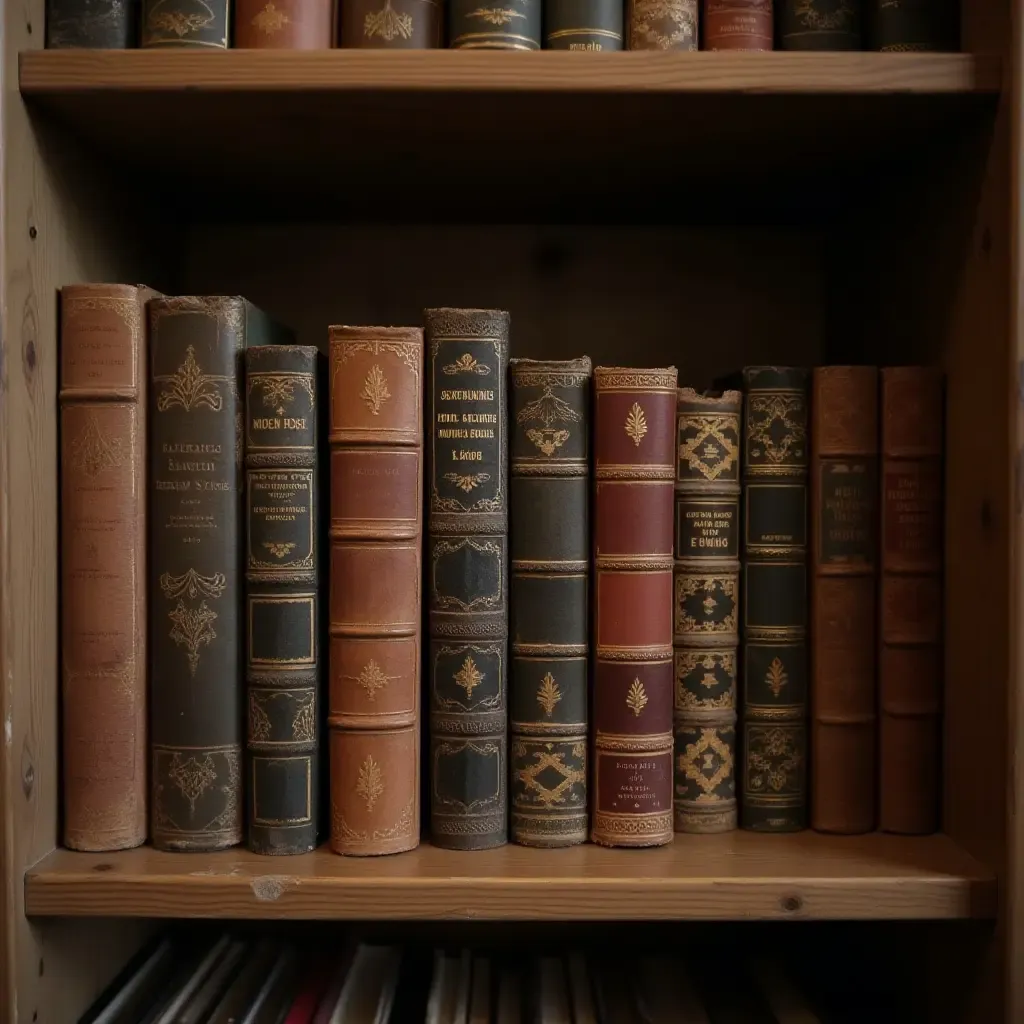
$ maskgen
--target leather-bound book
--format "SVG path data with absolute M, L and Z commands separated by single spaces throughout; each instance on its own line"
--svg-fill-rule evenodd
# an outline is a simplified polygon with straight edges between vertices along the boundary
M 545 847 L 566 846 L 586 841 L 588 828 L 587 783 L 588 595 L 589 546 L 588 511 L 591 362 L 584 357 L 567 361 L 512 360 L 510 366 L 511 406 L 510 552 L 511 560 L 510 622 L 511 632 L 511 837 L 518 843 Z
M 307 50 L 330 49 L 333 44 L 335 19 L 335 0 L 236 0 L 234 12 L 234 47 L 238 49 L 268 49 Z
M 698 18 L 699 0 L 628 0 L 628 50 L 672 50 L 695 51 L 699 48 Z
M 878 372 L 871 366 L 834 366 L 814 369 L 811 408 L 811 533 L 812 537 L 810 695 L 812 721 L 810 777 L 812 826 L 821 832 L 862 833 L 875 829 L 876 771 L 876 618 L 878 479 Z
M 423 406 L 423 334 L 418 327 L 330 327 L 330 546 L 330 740 L 331 846 L 337 854 L 380 855 L 410 850 L 418 844 L 420 831 L 420 713 Z
M 594 423 L 595 477 L 593 548 L 595 574 L 594 629 L 592 841 L 609 846 L 654 846 L 671 842 L 673 834 L 673 621 L 673 523 L 677 369 L 656 369 L 596 367 Z
M 943 654 L 943 490 L 944 382 L 941 370 L 929 367 L 894 367 L 881 370 L 881 444 L 882 450 L 879 624 L 880 752 L 880 829 L 905 834 L 929 834 L 939 828 Z
M 542 25 L 541 0 L 506 0 L 502 3 L 488 6 L 475 0 L 449 0 L 449 48 L 519 50 L 535 50 L 540 48 Z
M 738 391 L 700 394 L 687 387 L 678 391 L 675 499 L 674 636 L 674 730 L 675 736 L 674 827 L 677 832 L 707 833 L 729 831 L 737 826 L 735 771 L 736 743 L 736 687 L 739 609 L 740 457 L 740 425 L 743 395 Z
M 773 49 L 773 0 L 704 0 L 704 50 L 747 50 L 764 51 Z
M 247 839 L 250 850 L 263 854 L 299 854 L 316 848 L 318 832 L 320 629 L 317 443 L 319 414 L 317 348 L 296 345 L 251 346 L 245 353 L 246 414 L 245 448 L 247 517 L 246 565 L 247 689 Z
M 742 743 L 744 766 L 740 825 L 747 829 L 778 832 L 806 828 L 807 684 L 807 565 L 808 373 L 807 369 L 763 366 L 743 370 L 745 398 L 743 469 L 744 528 L 742 590 Z
M 622 0 L 545 0 L 543 7 L 544 29 L 544 45 L 546 49 L 588 52 L 597 51 L 617 51 L 623 49 L 624 31 L 624 6 Z
M 151 840 L 159 850 L 213 851 L 242 841 L 242 737 L 244 674 L 243 565 L 244 348 L 289 339 L 248 301 L 237 297 L 177 297 L 153 299 L 149 304 L 150 342 L 150 388 L 149 631 L 151 694 Z
M 136 847 L 147 839 L 146 744 L 147 671 L 146 654 L 146 302 L 154 293 L 142 286 L 96 284 L 63 287 L 60 296 L 62 726 L 64 845 L 75 850 L 104 851 Z
M 230 0 L 142 0 L 140 48 L 164 48 L 225 49 L 229 47 L 230 31 Z
M 471 850 L 500 846 L 507 840 L 507 722 L 506 691 L 508 619 L 506 380 L 509 346 L 509 315 L 505 311 L 437 308 L 424 310 L 430 377 L 429 453 L 429 548 L 425 566 L 430 632 L 429 662 L 431 837 L 435 846 Z
M 862 49 L 862 0 L 776 0 L 777 6 L 779 49 L 792 51 L 849 51 Z
M 340 0 L 339 19 L 339 44 L 341 48 L 371 48 L 404 49 L 438 48 L 444 45 L 444 10 L 441 0 Z
M 124 49 L 136 47 L 139 0 L 46 0 L 46 48 Z
M 955 50 L 957 46 L 959 4 L 952 0 L 872 0 L 871 9 L 872 49 L 889 52 L 922 52 Z

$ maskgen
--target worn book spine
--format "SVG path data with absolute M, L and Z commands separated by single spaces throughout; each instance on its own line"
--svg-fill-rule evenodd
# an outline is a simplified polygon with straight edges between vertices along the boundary
M 695 51 L 699 48 L 698 13 L 698 0 L 627 0 L 628 50 L 672 50 Z
M 811 410 L 811 531 L 812 541 L 810 683 L 812 730 L 810 747 L 811 824 L 818 831 L 855 834 L 874 830 L 876 817 L 876 620 L 878 480 L 878 372 L 871 366 L 831 366 L 813 370 Z
M 678 390 L 676 452 L 673 636 L 674 644 L 674 827 L 677 832 L 706 833 L 730 831 L 737 826 L 735 771 L 736 743 L 736 688 L 739 606 L 739 571 L 740 425 L 743 395 L 737 390 L 702 395 L 689 388 Z
M 418 327 L 330 327 L 330 637 L 331 846 L 336 853 L 361 856 L 391 854 L 415 848 L 420 834 L 420 720 L 423 407 L 423 333 Z
M 118 49 L 135 48 L 138 26 L 139 0 L 46 0 L 46 48 Z
M 265 49 L 308 50 L 329 49 L 333 46 L 335 18 L 335 0 L 236 0 L 234 12 L 234 47 L 238 49 Z
M 566 361 L 512 360 L 510 365 L 511 409 L 510 549 L 511 565 L 510 620 L 511 635 L 510 726 L 511 757 L 511 837 L 521 844 L 549 847 L 566 846 L 584 842 L 588 831 L 587 782 L 588 594 L 589 556 L 588 501 L 591 362 L 584 357 Z
M 318 434 L 317 349 L 308 346 L 274 345 L 248 348 L 245 353 L 246 423 L 245 446 L 247 519 L 246 563 L 247 701 L 247 838 L 249 849 L 260 854 L 298 854 L 315 849 L 318 833 L 320 680 L 317 438 Z
M 773 0 L 705 0 L 704 15 L 704 50 L 745 50 L 764 51 L 773 49 Z
M 149 304 L 150 342 L 150 381 L 149 640 L 151 667 L 151 839 L 158 849 L 195 851 L 220 849 L 242 840 L 242 733 L 244 624 L 242 614 L 244 405 L 243 352 L 247 343 L 262 344 L 282 337 L 266 317 L 240 297 L 179 297 L 153 299 Z
M 547 0 L 543 5 L 544 31 L 544 45 L 546 49 L 588 52 L 622 50 L 624 38 L 624 6 L 622 0 Z
M 102 851 L 132 848 L 145 842 L 147 829 L 146 756 L 147 663 L 146 658 L 146 302 L 154 293 L 140 285 L 67 285 L 60 292 L 61 524 L 61 613 L 64 846 L 75 850 Z
M 862 49 L 862 12 L 863 0 L 776 0 L 777 8 L 779 49 L 793 51 L 849 51 Z
M 882 451 L 879 628 L 880 755 L 879 824 L 883 831 L 908 834 L 927 834 L 938 830 L 940 813 L 941 713 L 943 668 L 943 512 L 944 380 L 941 370 L 929 367 L 895 367 L 881 370 L 881 443 Z
M 657 369 L 595 367 L 595 485 L 593 545 L 595 577 L 594 626 L 592 841 L 609 846 L 655 846 L 673 840 L 673 497 L 674 492 L 677 370 L 673 367 Z
M 341 48 L 366 48 L 409 49 L 438 48 L 444 46 L 444 9 L 440 0 L 343 0 L 339 12 L 339 44 Z
M 957 49 L 959 5 L 953 0 L 873 0 L 871 11 L 872 49 L 889 52 L 915 52 L 948 51 Z
M 798 830 L 807 826 L 807 621 L 808 617 L 807 570 L 808 370 L 782 367 L 753 367 L 743 370 L 745 401 L 743 467 L 744 528 L 742 598 L 742 710 L 744 773 L 741 801 L 741 825 L 748 829 L 773 832 Z
M 476 0 L 449 0 L 449 48 L 519 50 L 535 50 L 540 48 L 542 25 L 541 0 L 508 0 L 503 4 L 484 6 Z
M 507 842 L 507 680 L 508 607 L 506 386 L 510 317 L 505 311 L 438 308 L 424 311 L 430 376 L 429 547 L 425 572 L 429 597 L 430 649 L 429 653 L 431 837 L 435 846 L 457 849 L 485 849 Z
M 225 49 L 229 47 L 231 6 L 228 0 L 142 0 L 140 48 Z

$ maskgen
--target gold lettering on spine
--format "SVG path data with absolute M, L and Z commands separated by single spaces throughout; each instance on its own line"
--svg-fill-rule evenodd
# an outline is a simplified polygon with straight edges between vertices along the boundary
M 643 410 L 639 403 L 634 402 L 627 416 L 624 429 L 626 434 L 633 442 L 637 448 L 648 431 L 645 415 Z

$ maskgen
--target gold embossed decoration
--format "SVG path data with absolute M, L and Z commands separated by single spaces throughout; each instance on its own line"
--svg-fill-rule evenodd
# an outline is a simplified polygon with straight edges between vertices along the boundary
M 540 423 L 539 427 L 526 429 L 526 436 L 544 456 L 551 457 L 570 437 L 570 430 L 555 424 L 579 422 L 582 418 L 580 413 L 562 399 L 554 395 L 551 386 L 546 386 L 541 397 L 525 405 L 517 414 L 516 422 L 520 424 L 535 422 Z
M 285 25 L 290 23 L 290 19 L 285 11 L 277 8 L 273 2 L 268 2 L 257 14 L 252 20 L 251 24 L 266 35 L 271 36 L 279 32 Z
M 778 698 L 782 690 L 788 682 L 788 675 L 781 660 L 777 656 L 771 663 L 765 676 L 765 680 L 774 697 Z
M 386 687 L 392 677 L 387 676 L 375 660 L 371 658 L 360 673 L 356 680 L 366 694 L 368 700 L 374 701 L 378 691 Z
M 789 465 L 789 460 L 802 460 L 805 454 L 806 436 L 806 402 L 803 396 L 780 393 L 767 393 L 748 395 L 748 410 L 747 433 L 751 461 L 771 466 Z
M 217 772 L 211 756 L 207 755 L 200 760 L 193 756 L 184 759 L 182 755 L 174 752 L 168 772 L 168 777 L 177 787 L 189 803 L 191 813 L 195 813 L 196 803 L 206 790 L 217 778 Z
M 639 717 L 641 713 L 648 703 L 648 698 L 644 687 L 639 678 L 635 678 L 629 689 L 626 699 L 626 704 L 636 717 Z
M 263 707 L 260 695 L 254 692 L 249 692 L 249 740 L 255 742 L 263 742 L 269 740 L 272 730 L 272 725 L 269 716 Z
M 687 744 L 683 753 L 678 757 L 678 765 L 687 779 L 696 782 L 706 797 L 711 796 L 719 786 L 731 776 L 734 764 L 732 752 L 729 747 L 721 738 L 716 728 L 701 728 L 699 738 L 696 743 Z
M 560 752 L 555 752 L 553 743 L 549 742 L 544 744 L 542 749 L 532 751 L 534 762 L 525 767 L 516 769 L 515 778 L 522 783 L 526 792 L 532 794 L 537 804 L 547 808 L 563 803 L 567 793 L 574 785 L 586 783 L 586 771 L 585 762 L 579 769 L 568 766 L 564 763 L 564 755 Z M 557 784 L 551 787 L 546 786 L 538 779 L 542 774 L 549 771 L 554 773 L 558 780 Z M 515 756 L 521 758 L 526 756 L 528 752 L 525 744 L 518 742 L 513 750 Z
M 275 558 L 285 558 L 297 545 L 293 542 L 273 542 L 265 541 L 262 546 L 271 553 Z
M 293 741 L 303 743 L 314 742 L 316 731 L 315 706 L 315 694 L 310 694 L 301 701 L 296 709 L 291 728 Z
M 784 728 L 768 726 L 764 727 L 748 727 L 745 744 L 747 749 L 747 790 L 756 793 L 769 791 L 778 793 L 791 785 L 791 776 L 801 768 L 803 761 L 802 753 L 794 743 L 794 731 Z
M 695 0 L 632 0 L 632 18 L 630 28 L 632 38 L 636 41 L 643 40 L 649 48 L 666 50 L 675 48 L 682 44 L 696 44 L 697 34 L 697 14 Z
M 455 683 L 466 691 L 467 699 L 471 699 L 472 692 L 484 679 L 485 675 L 479 671 L 472 658 L 467 656 L 461 668 L 454 676 Z
M 284 415 L 285 407 L 294 401 L 294 386 L 297 379 L 293 376 L 262 374 L 256 378 L 262 392 L 262 401 L 265 406 L 274 407 L 277 415 Z M 308 379 L 304 375 L 298 379 L 309 389 Z M 272 8 L 273 4 L 267 6 Z
M 447 375 L 454 375 L 467 372 L 483 376 L 490 374 L 490 367 L 485 364 L 481 364 L 469 353 L 465 353 L 453 362 L 443 366 L 442 371 Z
M 196 360 L 194 347 L 189 345 L 186 350 L 186 357 L 175 373 L 170 375 L 158 375 L 155 379 L 164 382 L 165 386 L 158 397 L 156 407 L 159 412 L 164 412 L 175 406 L 179 406 L 187 412 L 200 408 L 205 408 L 218 413 L 223 407 L 223 399 L 217 382 L 226 378 L 205 374 Z
M 637 448 L 648 431 L 644 412 L 640 404 L 635 402 L 628 413 L 625 423 L 625 432 Z
M 392 397 L 387 385 L 387 379 L 379 365 L 374 364 L 368 372 L 363 384 L 360 396 L 373 416 L 378 416 L 386 400 Z
M 147 20 L 147 28 L 150 33 L 159 32 L 166 32 L 181 38 L 206 28 L 214 22 L 215 18 L 213 11 L 204 3 L 198 0 L 204 11 L 190 13 L 174 10 L 160 10 L 160 4 L 155 5 Z
M 190 569 L 185 573 L 177 576 L 165 573 L 159 578 L 159 584 L 164 596 L 171 600 L 178 599 L 176 607 L 167 613 L 172 626 L 169 636 L 176 644 L 185 648 L 190 674 L 194 677 L 199 661 L 201 647 L 210 643 L 217 635 L 212 628 L 212 624 L 219 616 L 202 600 L 198 608 L 189 608 L 183 598 L 194 600 L 202 596 L 212 600 L 222 596 L 226 586 L 226 577 L 220 573 L 205 576 Z
M 367 812 L 372 811 L 375 803 L 383 793 L 385 788 L 382 771 L 372 755 L 368 755 L 360 767 L 355 792 L 365 800 Z
M 514 18 L 525 19 L 526 15 L 510 8 L 485 8 L 481 7 L 469 12 L 465 17 L 478 18 L 492 25 L 499 26 L 510 24 Z
M 688 416 L 680 422 L 696 432 L 691 437 L 687 437 L 679 447 L 679 458 L 690 469 L 710 481 L 716 480 L 735 466 L 738 458 L 738 445 L 734 437 L 737 422 L 736 417 L 724 416 Z
M 391 5 L 390 0 L 385 0 L 384 6 L 378 11 L 367 13 L 364 19 L 364 35 L 368 40 L 377 37 L 386 42 L 390 42 L 397 38 L 406 39 L 411 38 L 414 24 L 412 17 L 408 14 L 395 11 Z
M 543 678 L 539 686 L 536 697 L 537 702 L 545 712 L 546 716 L 551 717 L 556 705 L 563 699 L 558 684 L 549 671 Z
M 447 481 L 452 483 L 465 493 L 469 493 L 482 483 L 486 483 L 491 479 L 490 474 L 486 473 L 467 474 L 447 473 L 442 477 Z
M 793 14 L 799 21 L 803 28 L 814 31 L 834 31 L 848 29 L 851 25 L 856 14 L 856 6 L 853 0 L 831 0 L 828 10 L 823 10 L 821 0 L 793 0 Z
M 105 435 L 94 412 L 90 412 L 86 419 L 86 430 L 72 439 L 70 451 L 70 464 L 72 468 L 93 478 L 103 471 L 118 468 L 125 463 L 128 453 L 123 438 Z

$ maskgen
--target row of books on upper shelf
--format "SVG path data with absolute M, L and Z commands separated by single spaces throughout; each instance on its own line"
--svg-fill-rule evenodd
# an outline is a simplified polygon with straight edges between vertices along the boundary
M 681 0 L 510 0 L 504 5 L 486 6 L 469 0 L 257 0 L 140 0 L 109 0 L 47 0 L 47 47 L 52 48 L 164 48 L 225 49 L 433 48 L 523 50 L 547 49 L 588 51 L 655 50 L 848 51 L 866 49 L 885 51 L 936 51 L 956 49 L 958 5 L 955 0 Z
M 246 841 L 255 853 L 305 853 L 328 831 L 335 852 L 359 855 L 408 851 L 420 842 L 420 770 L 425 763 L 432 843 L 465 851 L 514 842 L 555 848 L 591 840 L 611 846 L 660 846 L 677 831 L 788 830 L 931 832 L 938 827 L 943 605 L 943 375 L 927 367 L 750 367 L 711 394 L 679 387 L 676 368 L 591 367 L 591 360 L 509 360 L 510 314 L 499 310 L 426 309 L 423 327 L 330 327 L 328 363 L 240 297 L 161 297 L 134 285 L 78 285 L 61 291 L 61 399 L 64 824 L 67 847 L 98 850 L 137 846 L 148 838 L 162 850 L 214 850 Z M 425 670 L 429 726 L 421 760 L 421 664 Z M 321 776 L 328 777 L 329 822 L 319 816 Z M 329 751 L 320 756 L 325 709 Z

